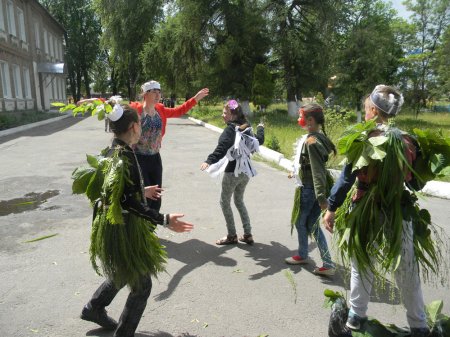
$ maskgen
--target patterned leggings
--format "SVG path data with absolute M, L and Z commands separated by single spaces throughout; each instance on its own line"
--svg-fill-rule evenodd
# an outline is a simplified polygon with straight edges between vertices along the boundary
M 243 198 L 246 187 L 250 179 L 248 176 L 242 173 L 236 178 L 233 172 L 225 172 L 223 177 L 220 203 L 227 227 L 228 235 L 235 235 L 236 231 L 233 213 L 231 206 L 231 197 L 233 194 L 235 205 L 240 215 L 244 230 L 244 234 L 251 234 L 251 228 L 250 221 L 246 207 Z

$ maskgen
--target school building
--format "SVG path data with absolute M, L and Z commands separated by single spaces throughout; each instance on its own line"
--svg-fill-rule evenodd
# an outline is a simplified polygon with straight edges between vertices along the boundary
M 37 0 L 0 0 L 0 113 L 27 111 L 50 111 L 52 101 L 66 101 L 66 67 L 64 63 L 64 29 Z

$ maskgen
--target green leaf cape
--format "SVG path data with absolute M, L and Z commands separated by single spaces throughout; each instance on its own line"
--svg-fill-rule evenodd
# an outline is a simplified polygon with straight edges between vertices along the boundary
M 401 260 L 403 221 L 411 221 L 413 225 L 413 239 L 415 257 L 426 277 L 430 271 L 437 273 L 443 257 L 442 251 L 444 247 L 440 234 L 432 236 L 432 232 L 437 232 L 436 227 L 432 224 L 429 212 L 419 207 L 415 193 L 406 189 L 404 183 L 407 172 L 411 171 L 422 184 L 440 174 L 446 169 L 448 162 L 441 162 L 439 168 L 430 158 L 448 155 L 450 141 L 440 134 L 415 130 L 420 155 L 412 168 L 405 156 L 404 133 L 393 125 L 377 125 L 373 120 L 362 124 L 358 124 L 346 130 L 337 145 L 339 153 L 345 155 L 345 162 L 352 165 L 352 171 L 365 169 L 368 176 L 375 177 L 362 198 L 354 203 L 351 198 L 355 188 L 350 191 L 342 206 L 336 211 L 335 234 L 341 257 L 346 264 L 354 257 L 361 271 L 371 270 L 377 278 L 383 279 L 385 274 L 396 270 Z M 368 137 L 375 130 L 382 131 L 373 137 Z M 434 240 L 439 240 L 438 245 Z
M 120 203 L 125 184 L 130 182 L 128 166 L 130 164 L 128 158 L 121 153 L 125 149 L 121 146 L 117 146 L 112 151 L 108 148 L 102 151 L 101 156 L 87 156 L 88 166 L 79 167 L 75 169 L 72 175 L 73 183 L 72 188 L 74 194 L 85 194 L 94 206 L 90 250 L 90 260 L 95 271 L 99 274 L 103 274 L 110 279 L 119 287 L 127 284 L 133 288 L 139 288 L 141 276 L 150 274 L 156 277 L 159 272 L 165 271 L 166 253 L 158 238 L 154 233 L 154 225 L 141 217 L 123 210 Z M 140 194 L 135 198 L 144 198 Z

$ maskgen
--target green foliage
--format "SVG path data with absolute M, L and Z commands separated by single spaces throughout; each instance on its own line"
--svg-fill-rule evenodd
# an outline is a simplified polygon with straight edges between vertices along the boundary
M 338 51 L 336 69 L 336 83 L 334 91 L 341 99 L 345 98 L 351 101 L 353 105 L 359 107 L 360 101 L 364 95 L 371 92 L 375 85 L 382 83 L 392 83 L 395 74 L 399 63 L 399 59 L 402 55 L 402 51 L 396 40 L 391 24 L 393 13 L 383 1 L 359 0 L 354 2 L 350 10 L 353 12 L 348 29 L 345 35 L 342 49 Z
M 337 148 L 340 153 L 346 156 L 346 161 L 352 164 L 353 170 L 362 170 L 369 181 L 376 175 L 377 179 L 377 184 L 370 184 L 364 195 L 350 208 L 352 193 L 347 196 L 347 200 L 343 206 L 339 208 L 336 214 L 336 233 L 343 260 L 354 257 L 362 271 L 369 270 L 381 279 L 385 273 L 397 270 L 401 257 L 403 220 L 411 220 L 415 229 L 413 239 L 415 255 L 425 274 L 429 272 L 437 272 L 442 259 L 442 251 L 446 250 L 445 245 L 436 243 L 432 240 L 431 232 L 433 228 L 429 214 L 419 208 L 415 196 L 404 190 L 405 172 L 413 169 L 406 158 L 402 133 L 397 128 L 390 126 L 383 126 L 384 135 L 368 138 L 369 134 L 375 130 L 375 120 L 362 124 L 358 124 L 346 130 L 343 136 L 338 142 Z M 429 158 L 427 151 L 424 146 L 424 158 Z M 448 151 L 450 147 L 444 143 L 443 147 Z
M 270 136 L 266 143 L 266 146 L 271 149 L 278 152 L 280 151 L 280 146 L 278 138 L 275 136 Z
M 357 331 L 352 331 L 352 336 L 363 337 L 406 337 L 411 335 L 411 332 L 407 329 L 400 328 L 393 324 L 384 324 L 374 318 L 369 317 L 367 322 L 363 325 L 361 329 Z M 426 305 L 425 310 L 427 315 L 428 325 L 431 331 L 430 336 L 446 336 L 450 331 L 450 317 L 441 313 L 443 306 L 443 302 L 439 300 Z M 348 310 L 343 293 L 327 289 L 324 292 L 325 297 L 324 306 L 326 308 L 332 308 L 333 313 L 343 317 Z
M 99 53 L 99 42 L 102 31 L 99 18 L 95 13 L 92 4 L 93 0 L 40 0 L 40 2 L 66 30 L 65 39 L 65 60 L 67 64 L 69 85 L 69 90 L 76 101 L 78 101 L 82 95 L 82 87 L 84 87 L 84 91 L 87 96 L 90 96 L 90 89 L 91 79 L 89 74 Z
M 274 90 L 274 83 L 272 79 L 272 76 L 268 67 L 262 64 L 256 64 L 253 72 L 252 91 L 252 97 L 251 99 L 254 105 L 263 105 L 267 107 L 272 101 Z
M 143 45 L 153 36 L 156 25 L 160 20 L 162 16 L 162 0 L 142 0 L 136 1 L 118 0 L 114 1 L 106 0 L 93 0 L 95 10 L 102 23 L 103 31 L 102 40 L 102 44 L 109 49 L 111 64 L 118 79 L 125 84 L 130 100 L 135 100 L 136 86 L 141 82 L 148 79 L 143 77 L 141 64 L 138 56 L 143 49 Z M 154 69 L 159 62 L 151 65 Z
M 438 176 L 450 175 L 450 137 L 444 137 L 441 131 L 415 129 L 413 131 L 417 138 L 421 152 L 416 161 L 416 165 L 414 169 L 419 179 L 424 183 L 434 179 Z
M 31 111 L 33 112 L 11 113 L 0 113 L 0 130 L 3 130 L 40 121 L 60 116 L 60 113 L 54 113 Z

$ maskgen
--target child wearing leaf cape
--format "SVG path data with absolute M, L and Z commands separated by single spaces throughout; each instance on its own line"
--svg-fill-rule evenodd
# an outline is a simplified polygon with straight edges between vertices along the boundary
M 440 259 L 438 249 L 430 237 L 430 221 L 428 212 L 419 209 L 414 194 L 405 189 L 405 182 L 411 190 L 420 188 L 414 167 L 421 149 L 414 138 L 389 123 L 388 119 L 397 115 L 403 103 L 403 97 L 395 88 L 379 84 L 365 100 L 365 116 L 366 124 L 360 124 L 346 131 L 338 144 L 339 153 L 346 155 L 347 162 L 328 199 L 328 209 L 323 219 L 325 226 L 330 232 L 334 231 L 343 257 L 351 260 L 350 310 L 346 324 L 347 335 L 351 335 L 350 330 L 363 330 L 367 319 L 367 309 L 374 277 L 384 278 L 386 273 L 393 272 L 405 306 L 412 337 L 424 337 L 429 335 L 419 273 L 419 263 L 427 270 L 435 271 Z M 348 193 L 352 188 L 356 179 L 357 183 L 353 193 Z M 425 231 L 419 231 L 420 226 L 425 226 Z
M 141 134 L 141 128 L 137 112 L 129 107 L 116 104 L 108 116 L 115 137 L 110 148 L 105 149 L 99 157 L 88 156 L 89 168 L 77 168 L 73 175 L 74 180 L 73 187 L 74 193 L 85 193 L 94 205 L 90 252 L 91 262 L 95 270 L 99 272 L 98 259 L 106 280 L 97 290 L 82 311 L 81 318 L 98 324 L 107 329 L 115 330 L 114 337 L 133 337 L 145 308 L 152 286 L 151 275 L 156 276 L 158 272 L 163 271 L 166 260 L 166 254 L 154 232 L 155 225 L 162 225 L 176 232 L 184 232 L 192 230 L 192 225 L 179 219 L 183 214 L 161 214 L 147 206 L 146 198 L 158 198 L 161 190 L 156 186 L 145 187 L 139 165 L 133 150 L 130 146 L 138 141 Z M 109 305 L 121 288 L 126 285 L 130 286 L 130 293 L 118 323 L 107 315 L 105 307 Z
M 329 251 L 326 239 L 318 221 L 322 210 L 327 208 L 327 197 L 333 181 L 326 167 L 329 155 L 336 152 L 335 146 L 325 134 L 325 119 L 322 107 L 317 104 L 307 104 L 299 109 L 299 118 L 297 123 L 309 133 L 297 140 L 293 174 L 289 174 L 289 178 L 295 177 L 297 185 L 291 223 L 297 228 L 299 246 L 297 255 L 286 258 L 285 262 L 293 265 L 309 263 L 308 252 L 308 235 L 312 235 L 316 241 L 324 265 L 313 270 L 316 275 L 332 276 L 335 272 L 335 267 Z

